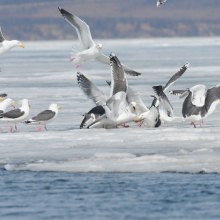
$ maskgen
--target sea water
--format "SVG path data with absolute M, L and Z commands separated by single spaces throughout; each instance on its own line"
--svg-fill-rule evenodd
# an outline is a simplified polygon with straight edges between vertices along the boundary
M 9 133 L 10 127 L 6 124 L 0 124 L 2 130 L 0 148 L 1 181 L 0 206 L 1 219 L 107 219 L 215 219 L 220 218 L 220 213 L 217 208 L 220 204 L 219 176 L 220 170 L 220 145 L 219 106 L 211 116 L 204 120 L 205 125 L 200 128 L 198 123 L 196 129 L 181 120 L 156 129 L 144 127 L 140 128 L 134 122 L 130 128 L 110 129 L 78 129 L 85 113 L 95 106 L 91 101 L 87 99 L 78 87 L 76 76 L 78 70 L 84 74 L 92 81 L 109 97 L 110 91 L 105 81 L 111 79 L 109 66 L 99 64 L 94 61 L 78 69 L 69 61 L 71 47 L 77 41 L 50 41 L 48 42 L 22 42 L 27 48 L 15 48 L 0 59 L 1 75 L 0 92 L 5 92 L 11 98 L 21 104 L 20 100 L 27 98 L 31 104 L 30 118 L 48 108 L 51 103 L 56 103 L 63 108 L 54 122 L 47 125 L 48 131 L 42 129 L 41 133 L 37 132 L 38 126 L 18 124 L 18 132 Z M 117 55 L 120 61 L 135 70 L 143 74 L 138 77 L 127 76 L 128 84 L 139 92 L 146 106 L 151 106 L 153 91 L 151 86 L 160 85 L 165 85 L 172 75 L 180 69 L 186 62 L 190 62 L 190 67 L 178 81 L 169 88 L 169 90 L 186 89 L 198 84 L 206 85 L 207 89 L 220 83 L 220 38 L 181 38 L 179 39 L 115 40 L 95 40 L 103 44 L 103 53 L 109 55 L 111 51 Z M 177 101 L 176 96 L 168 95 L 176 116 L 181 116 L 182 100 Z

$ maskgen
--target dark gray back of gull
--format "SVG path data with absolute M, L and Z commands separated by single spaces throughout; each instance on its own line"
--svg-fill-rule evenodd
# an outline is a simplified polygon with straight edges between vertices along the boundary
M 47 121 L 51 119 L 55 116 L 55 112 L 51 110 L 46 110 L 40 113 L 36 116 L 32 118 L 33 120 L 38 121 Z
M 20 117 L 25 114 L 25 112 L 20 110 L 21 109 L 14 109 L 16 110 L 12 110 L 7 112 L 0 115 L 0 118 L 6 118 L 15 119 Z

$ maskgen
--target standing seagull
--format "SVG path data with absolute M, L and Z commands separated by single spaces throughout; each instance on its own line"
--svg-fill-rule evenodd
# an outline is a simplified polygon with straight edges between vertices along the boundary
M 45 125 L 45 129 L 47 130 L 46 125 L 47 124 L 55 120 L 58 115 L 58 109 L 62 110 L 60 109 L 63 109 L 56 104 L 51 104 L 49 107 L 49 109 L 42 112 L 37 115 L 38 116 L 33 117 L 27 121 L 25 121 L 26 124 L 31 125 L 40 125 L 40 129 L 39 127 L 38 132 L 41 132 L 41 125 Z
M 159 7 L 167 1 L 168 0 L 158 0 L 157 3 L 157 7 Z
M 14 47 L 19 46 L 23 48 L 24 48 L 26 47 L 19 42 L 20 41 L 14 40 L 10 40 L 12 41 L 5 40 L 5 39 L 2 33 L 1 28 L 0 26 L 0 56 L 2 56 L 6 53 L 11 49 Z M 0 71 L 1 73 L 1 68 Z
M 190 121 L 192 126 L 193 124 L 195 128 L 195 122 L 200 121 L 200 127 L 201 125 L 201 121 L 205 118 L 212 114 L 215 110 L 217 105 L 220 104 L 220 85 L 218 85 L 209 89 L 205 93 L 206 87 L 207 86 L 201 85 L 197 85 L 193 87 L 184 91 L 183 90 L 171 91 L 169 92 L 172 94 L 181 94 L 182 97 L 185 97 L 187 93 L 187 96 L 183 103 L 182 110 L 182 114 L 183 120 Z
M 109 65 L 110 62 L 109 57 L 105 56 L 102 52 L 102 44 L 100 44 L 96 45 L 93 40 L 91 34 L 89 26 L 82 20 L 76 16 L 59 7 L 58 8 L 60 12 L 67 22 L 69 22 L 75 29 L 77 33 L 80 43 L 83 48 L 83 51 L 78 52 L 72 59 L 71 57 L 71 61 L 78 63 L 77 68 L 81 66 L 84 63 L 92 60 L 95 59 L 100 62 L 104 64 Z M 133 70 L 122 64 L 124 71 L 128 74 L 133 76 L 137 76 L 141 74 Z
M 9 98 L 7 99 L 6 99 L 2 102 L 0 104 L 0 114 L 4 113 L 6 109 L 9 105 L 13 106 L 15 108 L 14 104 L 18 104 L 18 103 Z
M 22 107 L 21 107 L 17 109 L 12 110 L 2 114 L 0 114 L 0 123 L 6 123 L 10 125 L 10 130 L 12 133 L 13 127 L 9 122 L 14 123 L 16 131 L 17 131 L 17 123 L 24 121 L 28 117 L 29 113 L 29 107 L 31 107 L 27 99 L 23 99 L 22 102 Z M 1 131 L 3 130 L 1 129 L 0 129 Z
M 161 86 L 154 86 L 152 87 L 157 95 L 160 99 L 160 104 L 159 108 L 160 114 L 160 118 L 164 127 L 164 122 L 172 122 L 181 118 L 182 117 L 175 117 L 173 112 L 173 108 L 170 102 L 165 93 L 166 90 L 176 81 L 183 75 L 188 68 L 189 67 L 189 63 L 186 63 L 178 72 L 174 74 L 164 87 L 160 85 Z

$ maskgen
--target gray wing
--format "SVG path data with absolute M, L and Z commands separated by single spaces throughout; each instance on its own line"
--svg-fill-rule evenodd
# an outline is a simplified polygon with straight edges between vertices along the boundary
M 113 96 L 117 93 L 120 92 L 125 92 L 126 94 L 128 86 L 126 77 L 124 71 L 124 70 L 120 62 L 116 56 L 115 54 L 111 53 L 110 56 L 111 75 L 111 96 Z
M 6 97 L 8 95 L 4 93 L 2 94 L 0 94 L 1 99 L 2 97 Z
M 213 102 L 214 102 L 220 99 L 220 85 L 218 85 L 216 86 L 211 88 L 207 90 L 205 101 L 205 105 L 202 107 L 201 114 L 202 117 L 205 117 L 209 110 Z
M 97 57 L 96 56 L 96 60 L 104 64 L 109 65 L 110 63 L 110 58 L 106 56 L 103 54 L 101 55 Z M 140 73 L 139 73 L 133 70 L 122 64 L 121 65 L 123 66 L 125 73 L 132 76 L 137 76 L 142 74 Z
M 89 26 L 82 20 L 76 16 L 59 7 L 58 8 L 60 12 L 67 22 L 68 22 L 74 27 L 76 31 L 80 42 L 85 49 L 88 49 L 95 45 L 94 40 L 93 42 Z
M 160 100 L 160 110 L 164 111 L 169 117 L 173 117 L 174 113 L 173 114 L 173 109 L 170 102 L 169 101 L 169 100 L 166 95 L 163 91 L 163 87 L 161 86 L 153 86 L 152 88 L 154 89 L 155 93 L 159 96 Z
M 21 109 L 15 109 L 10 111 L 9 111 L 0 115 L 0 118 L 8 118 L 13 119 L 18 118 L 24 115 L 25 112 L 20 110 Z
M 51 119 L 55 116 L 55 112 L 51 110 L 46 110 L 40 113 L 36 116 L 32 118 L 32 120 L 39 121 L 47 121 Z
M 4 113 L 4 111 L 2 110 L 0 110 L 0 114 Z
M 164 87 L 164 89 L 163 87 L 164 93 L 168 87 L 169 89 L 169 86 L 173 84 L 176 80 L 180 78 L 187 69 L 189 67 L 189 63 L 187 63 L 182 67 L 181 68 L 178 72 L 174 74 Z
M 105 104 L 107 99 L 106 95 L 98 88 L 87 78 L 82 74 L 79 72 L 77 72 L 77 78 L 79 86 L 82 92 L 98 106 L 99 105 Z
M 136 111 L 138 116 L 142 113 L 149 111 L 149 110 L 145 105 L 142 100 L 140 94 L 135 90 L 129 86 L 128 87 L 127 94 L 126 98 L 128 103 L 130 104 L 131 102 L 135 102 L 136 104 Z
M 1 28 L 0 26 L 0 43 L 2 43 L 5 39 L 2 33 Z
M 187 90 L 173 90 L 168 92 L 171 94 L 176 95 L 178 96 L 178 100 L 185 97 L 189 94 L 189 91 Z

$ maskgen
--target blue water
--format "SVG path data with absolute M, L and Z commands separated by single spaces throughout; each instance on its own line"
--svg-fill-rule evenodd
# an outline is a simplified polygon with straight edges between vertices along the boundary
M 198 175 L 171 173 L 137 174 L 131 173 L 65 173 L 43 172 L 10 172 L 0 169 L 1 182 L 0 183 L 0 211 L 1 219 L 23 219 L 90 219 L 156 219 L 220 219 L 220 184 L 220 175 L 210 174 L 196 174 Z

